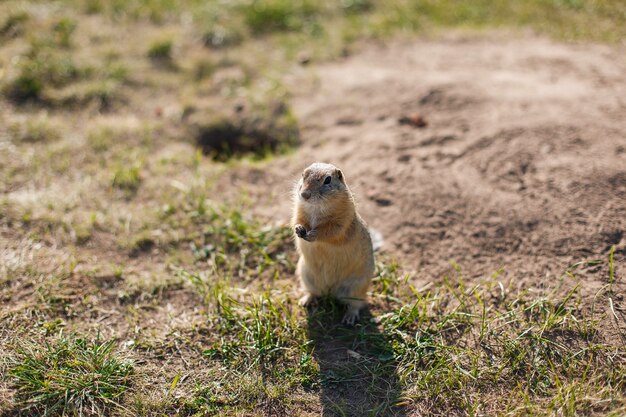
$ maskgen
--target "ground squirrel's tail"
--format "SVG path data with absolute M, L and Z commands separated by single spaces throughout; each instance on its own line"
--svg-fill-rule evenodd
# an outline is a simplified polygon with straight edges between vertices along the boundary
M 377 230 L 372 228 L 369 228 L 369 232 L 371 239 L 374 251 L 378 251 L 383 246 L 384 242 L 382 234 Z

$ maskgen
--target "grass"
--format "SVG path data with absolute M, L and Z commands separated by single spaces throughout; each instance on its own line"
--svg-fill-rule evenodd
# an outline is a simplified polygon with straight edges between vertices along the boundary
M 268 394 L 255 394 L 254 398 L 229 397 L 230 392 L 244 389 L 240 384 L 255 384 L 256 380 L 272 381 L 292 396 L 302 389 L 314 389 L 323 392 L 324 407 L 345 415 L 390 414 L 401 415 L 408 405 L 417 410 L 438 410 L 443 415 L 470 413 L 493 415 L 521 415 L 550 413 L 569 416 L 598 413 L 624 408 L 623 391 L 626 383 L 623 352 L 603 342 L 596 329 L 600 317 L 580 305 L 580 287 L 574 276 L 564 274 L 558 284 L 535 296 L 526 290 L 515 292 L 502 286 L 496 274 L 468 288 L 460 272 L 426 291 L 412 288 L 410 276 L 403 276 L 393 261 L 379 264 L 374 293 L 383 297 L 371 306 L 374 316 L 352 329 L 337 325 L 343 308 L 331 300 L 323 301 L 319 308 L 304 316 L 290 299 L 278 292 L 249 295 L 231 279 L 181 272 L 203 295 L 207 307 L 206 330 L 198 330 L 210 336 L 209 348 L 200 352 L 212 363 L 218 363 L 235 377 L 217 386 L 211 384 L 197 391 L 193 409 L 195 413 L 219 410 L 227 414 L 258 406 Z M 341 404 L 333 387 L 367 394 Z
M 13 37 L 17 36 L 22 33 L 24 29 L 23 27 L 25 23 L 29 20 L 29 15 L 21 10 L 20 12 L 12 13 L 8 15 L 0 27 L 0 37 Z
M 200 235 L 191 242 L 191 248 L 196 260 L 206 262 L 211 269 L 223 271 L 232 276 L 244 278 L 261 274 L 278 274 L 277 268 L 284 270 L 293 267 L 293 263 L 285 253 L 291 237 L 291 230 L 286 227 L 273 227 L 269 225 L 265 225 L 257 219 L 248 219 L 241 211 L 230 208 L 211 205 L 201 198 L 196 204 L 190 215 L 194 222 L 200 229 Z M 193 282 L 208 284 L 208 280 L 202 281 L 197 276 Z M 189 213 L 189 208 L 194 206 L 188 206 L 184 212 Z
M 57 53 L 45 48 L 34 47 L 30 53 L 19 63 L 19 75 L 8 84 L 5 88 L 7 95 L 17 102 L 23 102 L 31 100 L 43 100 L 46 86 L 61 87 L 65 85 L 75 78 L 79 76 L 80 72 L 70 55 Z
M 220 39 L 230 39 L 218 33 L 248 33 L 253 36 L 287 31 L 313 33 L 331 31 L 330 26 L 340 27 L 344 30 L 377 34 L 401 31 L 422 32 L 441 26 L 491 27 L 502 26 L 530 27 L 536 30 L 563 38 L 605 40 L 616 42 L 623 36 L 623 26 L 626 16 L 624 5 L 619 2 L 607 0 L 598 1 L 578 0 L 526 0 L 522 2 L 487 1 L 460 2 L 455 0 L 435 1 L 396 0 L 389 2 L 362 0 L 336 2 L 313 2 L 306 0 L 291 2 L 283 0 L 253 0 L 217 6 L 191 0 L 185 2 L 178 8 L 168 1 L 132 2 L 116 2 L 110 3 L 91 0 L 74 0 L 82 9 L 90 13 L 102 14 L 114 19 L 125 19 L 131 21 L 149 20 L 157 24 L 163 24 L 180 18 L 183 10 L 190 11 L 198 25 L 217 28 L 207 32 L 217 34 L 214 45 L 221 45 Z
M 112 181 L 112 186 L 126 192 L 131 195 L 137 192 L 141 182 L 141 174 L 140 176 L 141 169 L 140 165 L 135 164 L 130 166 L 121 166 L 116 169 Z
M 88 340 L 60 335 L 55 339 L 47 341 L 43 344 L 27 344 L 19 348 L 8 373 L 14 381 L 17 391 L 19 410 L 40 413 L 44 415 L 101 415 L 118 404 L 120 398 L 130 386 L 133 372 L 133 363 L 119 357 L 114 351 L 114 341 Z
M 64 16 L 38 30 L 37 36 L 28 36 L 28 49 L 21 55 L 15 56 L 15 73 L 3 83 L 3 92 L 16 104 L 36 103 L 50 107 L 76 104 L 83 105 L 93 100 L 100 101 L 102 107 L 108 106 L 120 84 L 126 80 L 127 72 L 126 68 L 113 60 L 104 59 L 108 62 L 94 64 L 83 62 L 88 60 L 76 59 L 79 54 L 74 51 L 74 36 L 79 24 L 70 17 Z M 19 16 L 28 16 L 19 13 L 15 19 L 9 18 L 5 24 L 7 31 L 15 31 L 11 28 L 27 24 L 30 20 L 25 18 L 16 20 Z
M 367 39 L 435 34 L 446 29 L 528 28 L 560 39 L 619 42 L 625 34 L 625 8 L 620 2 L 523 0 L 519 2 L 397 1 L 360 0 L 336 2 L 261 0 L 222 3 L 206 2 L 66 0 L 49 4 L 10 1 L 0 4 L 0 73 L 3 132 L 0 127 L 1 230 L 0 275 L 0 346 L 10 360 L 0 362 L 0 413 L 32 415 L 287 415 L 303 413 L 337 415 L 622 415 L 626 410 L 626 373 L 621 328 L 605 333 L 618 316 L 621 248 L 611 248 L 608 260 L 582 260 L 544 287 L 517 288 L 515 270 L 466 280 L 458 264 L 453 274 L 435 277 L 428 286 L 417 287 L 416 277 L 386 254 L 381 254 L 365 320 L 352 329 L 338 324 L 344 308 L 332 300 L 322 300 L 318 308 L 307 311 L 297 306 L 293 272 L 296 260 L 289 228 L 253 214 L 257 201 L 240 189 L 229 189 L 232 170 L 261 171 L 271 157 L 297 147 L 300 126 L 290 110 L 287 81 L 303 52 L 314 61 L 338 58 Z M 577 272 L 586 268 L 606 268 L 607 286 L 589 298 Z M 106 337 L 91 339 L 74 335 L 92 334 L 97 329 Z M 177 71 L 162 71 L 164 62 Z
M 72 36 L 77 27 L 77 23 L 72 19 L 67 17 L 63 17 L 55 24 L 53 28 L 54 38 L 54 43 L 59 46 L 66 48 L 69 48 L 71 45 Z
M 245 23 L 253 34 L 262 34 L 280 31 L 299 31 L 305 29 L 307 25 L 315 21 L 315 15 L 320 12 L 320 7 L 314 2 L 307 0 L 294 1 L 280 0 L 254 0 L 242 8 Z
M 196 200 L 190 192 L 189 199 L 164 212 L 166 222 L 188 230 L 204 225 L 192 245 L 196 269 L 176 267 L 176 273 L 188 285 L 165 287 L 147 301 L 122 299 L 131 316 L 137 315 L 140 332 L 132 336 L 132 354 L 147 362 L 160 363 L 167 371 L 156 390 L 164 395 L 155 403 L 148 392 L 139 390 L 133 400 L 121 398 L 133 378 L 140 386 L 146 380 L 132 376 L 129 365 L 114 354 L 116 343 L 60 337 L 46 339 L 48 343 L 26 342 L 27 348 L 18 347 L 7 375 L 16 392 L 16 403 L 57 414 L 109 408 L 121 415 L 150 415 L 158 410 L 171 415 L 238 414 L 252 412 L 271 415 L 289 414 L 310 406 L 313 397 L 320 397 L 322 410 L 341 415 L 403 415 L 411 410 L 421 412 L 434 409 L 443 415 L 470 414 L 504 415 L 553 414 L 568 416 L 616 413 L 626 410 L 626 363 L 623 351 L 602 336 L 598 326 L 611 313 L 582 303 L 581 286 L 575 274 L 579 268 L 604 264 L 612 272 L 612 260 L 580 262 L 566 269 L 560 278 L 544 288 L 515 289 L 500 277 L 502 271 L 468 283 L 459 265 L 454 264 L 456 272 L 424 288 L 414 288 L 412 275 L 387 256 L 380 257 L 369 310 L 360 324 L 350 329 L 339 324 L 344 307 L 333 300 L 322 300 L 318 307 L 307 312 L 296 305 L 290 284 L 293 258 L 288 229 L 269 226 L 236 210 Z M 149 335 L 163 327 L 163 321 L 151 330 L 141 323 L 159 312 L 153 304 L 182 290 L 199 299 L 203 309 L 193 322 L 169 329 L 167 338 Z M 67 272 L 40 292 L 50 318 L 38 325 L 51 335 L 68 324 L 55 320 L 59 311 L 77 318 L 91 310 L 90 302 L 77 302 L 69 295 L 57 296 L 70 280 L 80 276 L 72 263 Z M 124 282 L 126 273 L 118 265 L 110 272 L 111 282 Z M 108 384 L 94 383 L 95 373 Z
M 46 113 L 33 117 L 29 118 L 22 123 L 18 122 L 8 128 L 15 141 L 29 143 L 43 143 L 57 140 L 60 138 L 60 134 L 58 130 L 50 120 Z
M 161 40 L 153 43 L 150 47 L 148 51 L 148 57 L 156 61 L 163 61 L 163 62 L 172 60 L 172 51 L 173 45 L 171 40 Z

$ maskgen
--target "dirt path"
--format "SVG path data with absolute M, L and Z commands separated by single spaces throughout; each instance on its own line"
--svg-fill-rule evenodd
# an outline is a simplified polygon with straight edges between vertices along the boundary
M 624 48 L 593 45 L 568 45 L 535 38 L 504 40 L 495 35 L 488 38 L 433 41 L 372 47 L 345 61 L 319 66 L 292 77 L 292 90 L 301 92 L 295 97 L 295 107 L 303 128 L 304 143 L 294 158 L 277 160 L 271 173 L 255 172 L 254 179 L 264 194 L 270 188 L 266 211 L 281 221 L 289 216 L 289 206 L 277 208 L 273 202 L 283 200 L 289 183 L 304 165 L 316 160 L 332 161 L 343 169 L 359 200 L 362 213 L 371 225 L 383 233 L 386 249 L 417 270 L 416 279 L 426 281 L 437 279 L 450 268 L 450 260 L 455 260 L 469 277 L 492 273 L 502 267 L 516 285 L 532 285 L 559 275 L 573 262 L 598 258 L 606 260 L 611 246 L 616 244 L 615 261 L 623 264 L 626 253 L 626 58 Z M 584 293 L 593 294 L 608 280 L 605 268 L 589 268 L 580 272 L 586 281 Z M 419 128 L 397 122 L 400 117 L 420 111 L 429 125 Z

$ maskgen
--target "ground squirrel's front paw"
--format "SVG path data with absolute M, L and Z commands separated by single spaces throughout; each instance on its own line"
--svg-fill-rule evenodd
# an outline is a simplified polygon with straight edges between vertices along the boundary
M 306 241 L 311 242 L 315 241 L 317 236 L 317 231 L 315 230 L 309 230 L 304 238 Z
M 342 323 L 347 325 L 352 326 L 359 320 L 359 310 L 348 309 L 348 311 L 347 311 L 342 319 Z
M 294 230 L 297 236 L 304 239 L 306 238 L 307 232 L 305 227 L 299 224 L 295 226 Z
M 309 230 L 307 231 L 305 227 L 299 224 L 295 226 L 294 230 L 297 236 L 305 240 L 310 242 L 314 241 L 318 233 L 314 230 Z
M 311 307 L 316 305 L 317 303 L 317 297 L 309 293 L 308 293 L 299 299 L 299 300 L 298 304 L 302 307 Z

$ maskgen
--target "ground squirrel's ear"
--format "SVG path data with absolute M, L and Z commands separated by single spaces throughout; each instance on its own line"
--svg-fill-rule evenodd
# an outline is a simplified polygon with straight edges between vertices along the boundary
M 337 169 L 336 171 L 336 175 L 339 180 L 343 181 L 343 174 L 341 170 Z

